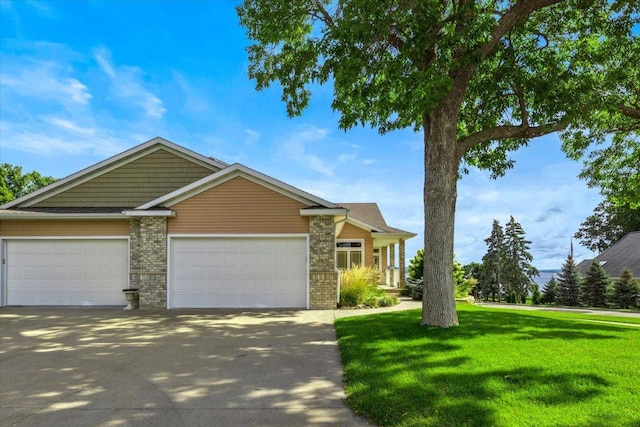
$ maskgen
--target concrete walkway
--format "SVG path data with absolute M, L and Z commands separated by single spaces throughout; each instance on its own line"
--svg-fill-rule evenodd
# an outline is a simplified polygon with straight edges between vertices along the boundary
M 523 310 L 546 311 L 566 312 L 570 313 L 587 314 L 618 317 L 627 317 L 640 318 L 640 312 L 615 311 L 611 310 L 594 309 L 579 307 L 558 307 L 534 305 L 525 305 L 501 303 L 483 302 L 479 302 L 477 305 L 492 308 L 497 308 Z
M 126 312 L 118 308 L 8 308 L 0 308 L 0 425 L 5 426 L 258 426 L 369 425 L 345 406 L 343 376 L 333 323 L 337 311 L 280 311 L 171 310 Z

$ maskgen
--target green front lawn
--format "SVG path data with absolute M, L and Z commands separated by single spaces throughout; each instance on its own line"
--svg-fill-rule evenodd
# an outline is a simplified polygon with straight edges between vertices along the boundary
M 336 326 L 345 376 L 348 406 L 377 425 L 433 426 L 640 426 L 640 328 L 581 320 L 579 314 L 500 310 L 460 304 L 458 311 L 461 326 L 447 329 L 419 327 L 420 311 L 416 310 L 337 319 Z

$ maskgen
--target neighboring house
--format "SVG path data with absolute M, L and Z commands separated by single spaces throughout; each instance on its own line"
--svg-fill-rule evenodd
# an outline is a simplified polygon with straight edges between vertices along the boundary
M 399 248 L 400 270 L 404 271 L 404 241 L 416 235 L 387 226 L 376 204 L 335 204 L 239 164 L 230 165 L 196 153 L 161 138 L 156 138 L 0 207 L 0 247 L 2 258 L 0 305 L 124 305 L 123 288 L 139 288 L 141 308 L 200 308 L 249 307 L 331 309 L 337 305 L 339 272 L 335 264 L 348 269 L 353 262 L 393 269 L 396 244 Z
M 634 278 L 640 278 L 640 231 L 635 231 L 627 234 L 614 244 L 595 257 L 607 274 L 612 278 L 619 278 L 622 270 L 626 268 L 630 269 Z M 593 260 L 591 259 L 581 261 L 578 265 L 581 276 L 585 276 Z

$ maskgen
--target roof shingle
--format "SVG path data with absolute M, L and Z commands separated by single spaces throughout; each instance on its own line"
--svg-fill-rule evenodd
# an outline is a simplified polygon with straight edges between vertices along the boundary
M 599 261 L 606 273 L 611 277 L 620 277 L 621 271 L 625 268 L 630 269 L 634 278 L 640 277 L 640 231 L 635 231 L 628 234 L 594 258 L 595 260 Z M 593 260 L 589 259 L 581 262 L 578 265 L 581 275 L 585 276 Z

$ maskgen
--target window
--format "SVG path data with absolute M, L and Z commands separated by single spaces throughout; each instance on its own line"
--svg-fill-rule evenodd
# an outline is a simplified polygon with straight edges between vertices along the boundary
M 348 270 L 354 265 L 363 265 L 363 241 L 338 241 L 336 244 L 336 264 L 339 269 Z

